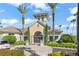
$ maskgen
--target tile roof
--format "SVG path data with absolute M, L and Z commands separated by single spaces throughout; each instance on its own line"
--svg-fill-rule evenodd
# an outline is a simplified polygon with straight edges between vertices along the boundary
M 2 33 L 16 33 L 20 34 L 21 32 L 21 30 L 15 27 L 4 27 L 6 28 L 1 28 L 0 31 Z

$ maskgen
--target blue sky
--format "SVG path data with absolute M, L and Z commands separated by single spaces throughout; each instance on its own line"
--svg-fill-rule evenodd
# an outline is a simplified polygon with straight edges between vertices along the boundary
M 22 24 L 21 23 L 21 15 L 17 8 L 19 5 L 24 5 L 26 7 L 27 11 L 25 15 L 25 28 L 29 26 L 28 25 L 35 21 L 35 19 L 33 15 L 37 13 L 48 13 L 50 18 L 49 19 L 49 26 L 52 27 L 51 24 L 52 26 L 52 14 L 51 16 L 52 12 L 51 14 L 51 9 L 48 5 L 47 3 L 39 3 L 41 4 L 35 3 L 28 3 L 20 4 L 22 3 L 18 4 L 10 3 L 11 4 L 5 3 L 0 3 L 0 20 L 2 24 L 0 26 L 6 27 L 7 26 L 14 26 L 20 28 L 21 28 Z M 73 33 L 76 33 L 76 22 L 74 25 L 75 29 L 74 30 L 73 28 L 73 24 L 69 22 L 73 19 L 77 17 L 72 15 L 77 12 L 77 4 L 73 3 L 75 4 L 71 3 L 70 4 L 62 3 L 60 4 L 57 4 L 55 14 L 55 28 L 58 28 L 58 25 L 62 25 L 62 28 L 61 29 L 65 32 L 63 33 L 71 33 L 73 29 L 73 31 Z M 69 27 L 70 28 L 68 32 L 67 32 L 66 27 Z

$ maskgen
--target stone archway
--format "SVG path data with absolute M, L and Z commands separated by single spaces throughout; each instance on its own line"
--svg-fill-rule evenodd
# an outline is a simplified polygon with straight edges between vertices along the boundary
M 43 39 L 43 36 L 41 32 L 39 31 L 38 31 L 34 33 L 34 44 L 40 44 Z

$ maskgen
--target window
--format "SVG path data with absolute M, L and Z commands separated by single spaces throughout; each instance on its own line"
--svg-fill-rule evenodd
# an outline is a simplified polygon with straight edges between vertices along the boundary
M 15 35 L 13 33 L 9 33 L 9 35 Z

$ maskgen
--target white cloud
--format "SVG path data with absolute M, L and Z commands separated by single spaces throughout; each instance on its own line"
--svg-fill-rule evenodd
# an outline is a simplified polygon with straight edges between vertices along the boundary
M 64 27 L 66 27 L 66 25 L 62 25 L 62 29 Z
M 49 7 L 46 6 L 45 3 L 31 3 L 30 5 L 35 7 L 38 8 L 42 9 L 43 10 L 48 10 Z
M 16 7 L 17 7 L 23 4 L 24 3 L 9 3 L 12 5 Z
M 58 25 L 55 25 L 55 28 L 58 28 Z
M 39 10 L 38 9 L 34 10 L 34 13 L 38 13 L 42 11 Z
M 74 27 L 72 26 L 76 27 L 77 25 L 75 22 L 74 24 L 72 23 L 71 22 L 70 27 Z
M 1 13 L 5 12 L 5 10 L 1 9 L 0 12 Z
M 1 23 L 3 24 L 7 24 L 12 25 L 18 23 L 18 20 L 16 19 L 1 19 Z
M 73 7 L 75 8 L 69 8 L 69 9 L 72 15 L 73 14 L 77 13 L 77 7 Z
M 66 27 L 66 25 L 61 25 L 61 29 L 62 28 Z M 59 25 L 55 25 L 56 28 L 59 28 Z
M 74 19 L 77 19 L 77 16 L 71 16 L 67 18 L 67 21 L 70 21 Z
M 49 17 L 51 20 L 52 16 L 52 15 L 50 15 Z
M 30 24 L 34 22 L 36 20 L 28 18 L 26 19 L 25 20 L 25 24 Z
M 67 4 L 65 3 L 58 3 L 61 4 Z

